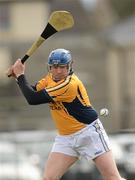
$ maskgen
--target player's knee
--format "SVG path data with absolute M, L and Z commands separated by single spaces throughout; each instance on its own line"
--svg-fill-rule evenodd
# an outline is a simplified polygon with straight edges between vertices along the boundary
M 112 174 L 108 176 L 104 179 L 109 180 L 126 180 L 122 178 L 118 175 Z
M 54 180 L 52 176 L 52 175 L 45 174 L 43 177 L 43 180 Z
M 57 180 L 60 179 L 54 176 L 56 175 L 48 174 L 44 174 L 43 179 L 44 180 Z

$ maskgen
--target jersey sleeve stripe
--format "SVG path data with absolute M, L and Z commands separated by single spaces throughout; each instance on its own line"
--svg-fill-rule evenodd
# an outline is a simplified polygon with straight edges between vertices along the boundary
M 79 87 L 77 88 L 78 94 L 79 94 L 81 99 L 84 100 L 80 90 Z

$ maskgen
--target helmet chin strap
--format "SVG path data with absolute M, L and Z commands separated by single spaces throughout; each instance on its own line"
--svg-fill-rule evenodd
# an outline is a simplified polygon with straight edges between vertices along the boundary
M 68 73 L 70 76 L 73 72 L 72 66 L 73 62 L 72 60 L 68 65 L 69 66 L 68 69 Z
M 50 74 L 50 67 L 47 63 L 47 70 Z

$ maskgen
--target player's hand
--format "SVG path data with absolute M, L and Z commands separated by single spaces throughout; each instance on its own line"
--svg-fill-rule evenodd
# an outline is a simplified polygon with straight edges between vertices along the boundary
M 15 75 L 13 71 L 13 65 L 9 68 L 8 69 L 6 72 L 6 74 L 8 77 L 12 77 L 10 76 L 15 77 Z
M 20 59 L 18 59 L 13 66 L 13 73 L 17 79 L 20 75 L 21 75 L 25 73 L 25 65 L 23 64 L 22 63 Z

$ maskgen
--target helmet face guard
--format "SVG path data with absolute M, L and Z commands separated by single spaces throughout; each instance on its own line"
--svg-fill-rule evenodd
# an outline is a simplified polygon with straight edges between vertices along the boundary
M 72 68 L 71 67 L 72 62 L 72 58 L 70 53 L 71 52 L 65 49 L 55 49 L 57 50 L 53 50 L 50 54 L 48 58 L 48 65 L 50 70 L 50 67 L 54 65 L 61 66 L 66 66 L 67 64 L 69 71 L 70 72 Z

